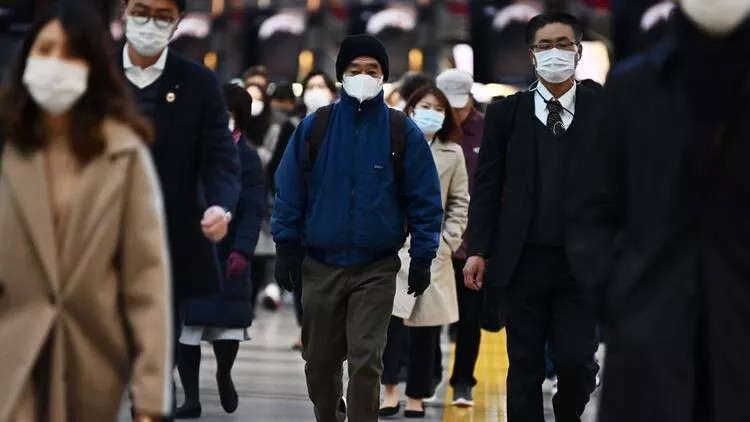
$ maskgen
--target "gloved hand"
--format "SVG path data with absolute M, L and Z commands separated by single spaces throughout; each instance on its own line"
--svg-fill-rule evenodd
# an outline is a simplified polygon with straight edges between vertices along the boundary
M 242 276 L 245 272 L 249 264 L 249 260 L 245 253 L 238 251 L 232 251 L 227 260 L 227 267 L 226 278 L 236 278 Z
M 290 292 L 294 291 L 294 286 L 301 283 L 301 265 L 304 257 L 302 248 L 295 245 L 290 245 L 276 244 L 276 258 L 274 275 L 277 282 L 282 288 Z
M 422 261 L 423 260 L 412 259 L 410 266 L 408 280 L 408 289 L 407 294 L 412 294 L 416 297 L 421 296 L 429 286 L 431 281 L 430 261 L 426 260 Z

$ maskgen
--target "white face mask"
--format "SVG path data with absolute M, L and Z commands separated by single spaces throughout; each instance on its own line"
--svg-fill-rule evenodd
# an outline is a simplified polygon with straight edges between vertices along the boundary
M 52 114 L 67 113 L 86 91 L 88 86 L 89 69 L 87 65 L 54 58 L 31 57 L 27 58 L 26 66 L 23 77 L 23 82 L 32 98 L 38 106 L 46 112 Z
M 236 125 L 234 118 L 229 118 L 228 123 L 228 127 L 229 131 L 233 133 L 235 129 L 235 125 Z
M 432 109 L 415 109 L 412 118 L 423 133 L 428 137 L 438 132 L 443 126 L 446 114 Z
M 363 74 L 353 76 L 344 76 L 343 81 L 343 85 L 344 89 L 348 95 L 356 99 L 360 102 L 364 102 L 377 96 L 382 89 L 383 83 L 383 77 L 375 78 L 371 76 Z
M 153 57 L 158 55 L 168 46 L 175 25 L 173 24 L 166 28 L 158 28 L 151 18 L 146 24 L 140 25 L 134 21 L 133 16 L 127 16 L 126 21 L 126 38 L 128 42 L 135 50 L 139 54 L 145 57 Z
M 565 81 L 572 77 L 575 73 L 577 52 L 554 48 L 549 50 L 534 53 L 536 60 L 536 71 L 539 77 L 550 83 L 560 83 Z
M 691 20 L 707 32 L 718 36 L 730 34 L 741 25 L 750 13 L 750 1 L 746 0 L 681 0 L 682 9 Z
M 306 91 L 303 97 L 304 103 L 307 109 L 307 113 L 309 114 L 313 113 L 320 108 L 331 104 L 331 96 L 328 90 L 317 88 Z
M 264 103 L 259 101 L 253 100 L 251 107 L 251 116 L 255 117 L 259 116 L 263 113 L 264 109 Z

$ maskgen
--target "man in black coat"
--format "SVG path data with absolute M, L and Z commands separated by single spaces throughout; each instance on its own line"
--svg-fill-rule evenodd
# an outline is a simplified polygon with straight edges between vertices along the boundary
M 750 105 L 750 2 L 682 0 L 681 9 L 674 17 L 673 37 L 657 48 L 614 69 L 604 91 L 604 123 L 592 153 L 595 166 L 586 195 L 574 203 L 570 250 L 574 265 L 599 298 L 604 318 L 607 361 L 600 415 L 603 422 L 635 421 L 736 422 L 748 420 L 746 399 L 750 396 L 750 340 L 747 333 L 750 326 Z
M 597 345 L 594 314 L 576 277 L 570 271 L 567 254 L 570 242 L 565 221 L 565 203 L 581 186 L 582 150 L 591 140 L 597 118 L 596 92 L 574 81 L 575 68 L 581 56 L 582 26 L 572 15 L 553 11 L 536 17 L 529 22 L 527 40 L 539 80 L 535 89 L 515 95 L 489 106 L 469 214 L 468 239 L 468 258 L 464 273 L 466 286 L 477 291 L 486 283 L 488 300 L 504 300 L 510 367 L 507 381 L 509 422 L 544 422 L 542 384 L 545 377 L 545 347 L 547 343 L 559 380 L 559 390 L 553 400 L 556 421 L 579 421 L 595 385 L 595 376 L 598 369 L 594 356 Z
M 123 17 L 127 42 L 121 57 L 126 78 L 142 111 L 153 122 L 156 132 L 152 152 L 164 194 L 176 305 L 184 298 L 206 296 L 220 291 L 221 281 L 213 243 L 223 239 L 239 196 L 239 162 L 237 150 L 228 130 L 228 116 L 219 83 L 210 71 L 169 51 L 167 45 L 175 30 L 185 6 L 185 0 L 130 0 L 125 3 Z

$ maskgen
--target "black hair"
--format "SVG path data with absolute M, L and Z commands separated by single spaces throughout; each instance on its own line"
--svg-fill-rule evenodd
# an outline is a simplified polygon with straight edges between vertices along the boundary
M 336 95 L 337 91 L 335 82 L 331 76 L 321 70 L 314 70 L 307 74 L 302 83 L 303 87 L 303 92 L 307 90 L 307 85 L 311 79 L 317 76 L 321 76 L 324 80 L 325 84 L 332 94 Z
M 239 130 L 243 136 L 248 137 L 248 131 L 252 110 L 252 98 L 248 92 L 240 86 L 229 83 L 223 85 L 224 95 L 228 111 L 232 114 L 235 121 L 235 128 Z
M 255 146 L 262 146 L 266 135 L 271 125 L 271 114 L 272 110 L 270 104 L 270 98 L 265 90 L 262 86 L 255 84 L 251 84 L 246 87 L 246 89 L 254 86 L 260 90 L 263 97 L 264 108 L 262 112 L 259 116 L 254 116 L 250 115 L 246 130 L 246 137 L 251 144 Z
M 421 73 L 409 73 L 403 76 L 403 81 L 399 90 L 401 97 L 407 102 L 415 92 L 426 85 L 435 84 L 435 79 L 427 74 Z
M 527 45 L 531 46 L 534 42 L 537 32 L 546 25 L 554 23 L 559 23 L 570 26 L 573 30 L 576 43 L 580 43 L 583 38 L 583 34 L 584 30 L 583 25 L 579 19 L 572 15 L 564 12 L 556 11 L 549 11 L 536 16 L 528 22 L 526 30 L 526 37 Z
M 285 82 L 274 84 L 273 92 L 271 94 L 271 99 L 279 101 L 287 101 L 296 102 L 296 95 L 295 97 L 292 84 Z
M 186 9 L 186 0 L 173 0 L 177 6 L 180 13 L 184 13 Z M 125 0 L 126 5 L 130 0 Z

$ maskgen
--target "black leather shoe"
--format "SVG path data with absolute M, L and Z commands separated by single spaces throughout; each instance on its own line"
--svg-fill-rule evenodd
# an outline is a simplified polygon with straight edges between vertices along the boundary
M 425 418 L 426 414 L 424 407 L 421 411 L 415 410 L 405 410 L 404 414 L 405 418 Z
M 229 415 L 235 412 L 238 406 L 238 396 L 230 374 L 223 376 L 217 374 L 217 383 L 222 407 Z
M 177 409 L 175 415 L 175 419 L 196 419 L 200 418 L 202 413 L 202 409 L 200 404 L 198 404 L 197 407 L 188 407 L 184 405 L 178 408 Z
M 397 406 L 393 407 L 386 407 L 380 408 L 379 413 L 379 417 L 384 418 L 388 418 L 396 416 L 400 411 L 401 407 L 400 403 Z

